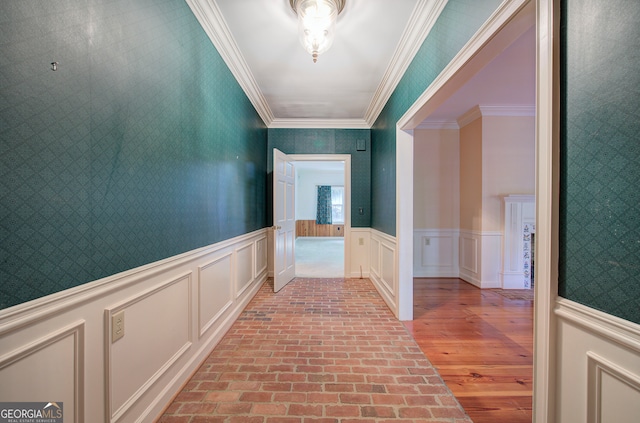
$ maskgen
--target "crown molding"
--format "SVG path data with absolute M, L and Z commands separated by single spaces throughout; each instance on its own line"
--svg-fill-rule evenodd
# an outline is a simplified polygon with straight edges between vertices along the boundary
M 444 8 L 449 0 L 419 0 L 414 10 L 389 64 L 363 119 L 279 119 L 275 118 L 252 73 L 235 41 L 215 0 L 185 0 L 241 87 L 267 127 L 272 128 L 327 128 L 350 129 L 370 129 L 384 107 Z
M 289 119 L 284 119 L 274 118 L 268 126 L 270 129 L 272 128 L 305 129 L 370 129 L 370 125 L 363 119 L 307 119 L 303 118 Z
M 457 122 L 460 128 L 462 128 L 472 122 L 483 116 L 482 111 L 479 105 L 477 105 L 466 112 L 457 119 Z
M 465 126 L 477 119 L 481 117 L 493 116 L 510 117 L 530 117 L 535 116 L 535 105 L 476 105 L 457 119 L 457 122 L 460 128 Z
M 365 120 L 371 128 L 381 112 L 428 35 L 440 14 L 449 0 L 419 0 L 414 10 L 382 79 L 365 114 Z
M 535 16 L 535 2 L 530 0 L 504 0 L 497 9 L 462 48 L 400 119 L 397 123 L 399 128 L 410 129 L 418 125 L 426 116 L 421 116 L 421 110 L 444 89 L 445 85 L 456 77 L 463 83 L 470 79 L 472 71 L 485 65 L 496 56 L 514 40 L 531 26 L 527 24 L 531 15 Z M 491 44 L 489 48 L 484 47 Z
M 479 105 L 480 111 L 481 109 L 482 116 L 511 116 L 515 117 L 520 116 L 535 116 L 535 105 Z
M 449 129 L 457 130 L 460 128 L 457 121 L 453 120 L 434 121 L 430 121 L 426 120 L 416 127 L 415 129 L 438 130 L 451 130 Z
M 232 73 L 239 84 L 247 96 L 266 126 L 269 126 L 274 119 L 273 114 L 257 83 L 233 37 L 219 8 L 214 0 L 186 0 L 186 2 Z

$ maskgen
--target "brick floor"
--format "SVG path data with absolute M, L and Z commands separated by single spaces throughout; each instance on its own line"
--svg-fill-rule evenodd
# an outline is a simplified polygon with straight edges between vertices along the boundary
M 397 321 L 368 279 L 296 279 L 274 295 L 272 280 L 267 281 L 228 332 L 184 388 L 167 408 L 159 423 L 233 422 L 254 423 L 407 423 L 423 422 L 472 423 L 462 408 L 401 323 Z

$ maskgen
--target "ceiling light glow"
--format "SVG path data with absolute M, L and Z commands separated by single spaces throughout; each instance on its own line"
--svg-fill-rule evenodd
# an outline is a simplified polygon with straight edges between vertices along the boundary
M 331 46 L 334 38 L 336 21 L 338 16 L 343 9 L 346 0 L 290 0 L 290 5 L 298 17 L 298 27 L 300 42 L 307 52 L 312 55 L 314 63 L 317 62 L 318 56 L 328 50 Z

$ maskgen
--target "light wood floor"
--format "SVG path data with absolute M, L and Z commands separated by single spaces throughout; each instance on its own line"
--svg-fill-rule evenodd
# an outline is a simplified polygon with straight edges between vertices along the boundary
M 533 300 L 509 299 L 492 290 L 481 290 L 459 279 L 430 279 L 415 278 L 414 283 L 414 321 L 404 323 L 427 357 L 437 369 L 452 392 L 475 423 L 530 423 L 532 419 L 533 310 Z

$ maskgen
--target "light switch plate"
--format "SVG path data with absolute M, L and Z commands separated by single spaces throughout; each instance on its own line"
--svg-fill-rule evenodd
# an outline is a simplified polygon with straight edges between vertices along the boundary
M 112 343 L 115 342 L 124 336 L 124 310 L 122 310 L 112 315 L 111 322 L 112 339 Z

